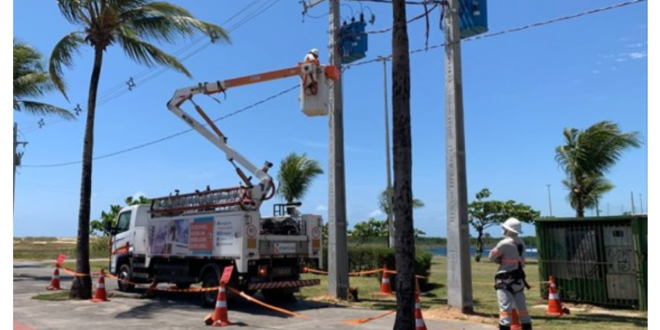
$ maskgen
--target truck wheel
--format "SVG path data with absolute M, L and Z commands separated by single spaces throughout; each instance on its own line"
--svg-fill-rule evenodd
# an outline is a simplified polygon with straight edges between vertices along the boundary
M 294 292 L 284 289 L 271 289 L 267 290 L 262 290 L 262 294 L 267 301 L 273 303 L 285 303 L 296 302 L 296 298 Z
M 204 275 L 202 283 L 202 287 L 206 288 L 207 287 L 215 287 L 219 285 L 219 278 L 218 274 L 214 271 L 209 271 Z M 217 296 L 217 291 L 207 291 L 202 293 L 202 302 L 204 307 L 215 307 L 216 300 Z
M 118 278 L 118 287 L 119 291 L 124 292 L 131 292 L 134 290 L 135 286 L 131 284 L 125 283 L 119 280 L 126 280 L 130 281 L 131 279 L 131 269 L 129 265 L 125 263 L 120 266 L 117 276 Z

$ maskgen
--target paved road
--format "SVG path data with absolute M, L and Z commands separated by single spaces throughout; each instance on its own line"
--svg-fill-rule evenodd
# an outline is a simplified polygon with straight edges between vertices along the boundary
M 106 288 L 111 295 L 120 293 L 121 297 L 110 297 L 111 301 L 103 303 L 94 303 L 87 301 L 46 301 L 30 299 L 37 294 L 51 292 L 45 289 L 49 283 L 53 268 L 42 263 L 28 262 L 16 262 L 13 269 L 14 277 L 13 314 L 15 329 L 55 330 L 62 329 L 70 330 L 107 329 L 163 329 L 170 330 L 206 328 L 202 318 L 213 310 L 201 308 L 194 294 L 180 293 L 158 293 L 154 298 L 140 299 L 137 294 L 128 294 L 117 291 L 116 281 L 106 278 Z M 289 330 L 306 329 L 391 329 L 394 321 L 394 314 L 360 325 L 343 325 L 340 321 L 377 316 L 383 312 L 365 309 L 337 307 L 322 303 L 303 301 L 280 306 L 300 313 L 310 318 L 306 319 L 288 317 L 270 311 L 246 301 L 230 302 L 229 319 L 241 329 L 285 329 Z M 492 330 L 494 325 L 475 324 L 457 321 L 438 321 L 426 320 L 428 329 L 459 330 Z M 72 278 L 61 274 L 62 288 L 69 288 Z

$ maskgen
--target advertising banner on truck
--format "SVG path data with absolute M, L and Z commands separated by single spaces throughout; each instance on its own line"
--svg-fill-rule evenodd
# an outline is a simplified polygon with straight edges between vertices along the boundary
M 164 221 L 154 221 L 149 224 L 149 246 L 152 254 L 157 255 L 176 255 L 199 254 L 205 255 L 213 253 L 213 246 L 214 224 L 213 217 L 203 217 L 205 218 L 183 219 L 176 219 Z

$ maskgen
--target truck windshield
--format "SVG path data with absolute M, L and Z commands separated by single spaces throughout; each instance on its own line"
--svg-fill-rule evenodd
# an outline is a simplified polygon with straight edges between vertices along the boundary
M 118 218 L 117 229 L 117 233 L 119 233 L 124 232 L 128 230 L 130 225 L 131 212 L 129 211 L 127 212 L 121 213 Z

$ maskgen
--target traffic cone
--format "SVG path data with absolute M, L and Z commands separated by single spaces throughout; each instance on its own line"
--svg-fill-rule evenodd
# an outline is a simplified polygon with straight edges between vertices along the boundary
M 513 308 L 511 314 L 511 322 L 510 329 L 513 330 L 521 330 L 522 328 L 521 324 L 519 320 L 517 309 Z
M 551 275 L 549 281 L 548 309 L 547 310 L 546 315 L 557 316 L 561 316 L 564 314 L 570 314 L 570 311 L 566 308 L 562 307 L 554 276 Z
M 386 264 L 383 268 L 382 280 L 381 285 L 381 290 L 376 294 L 385 295 L 392 295 L 393 293 L 391 288 L 389 276 L 387 272 L 387 269 Z
M 427 328 L 423 319 L 421 309 L 421 303 L 419 298 L 420 297 L 416 295 L 415 304 L 415 330 L 427 330 Z
M 207 319 L 206 324 L 218 327 L 232 325 L 232 324 L 228 319 L 228 313 L 226 295 L 226 290 L 224 285 L 220 285 L 218 292 L 215 309 L 213 314 L 210 320 L 212 322 L 208 322 L 208 316 Z
M 47 290 L 61 290 L 60 284 L 59 271 L 59 264 L 56 264 L 56 267 L 52 276 L 51 281 L 48 287 L 47 286 Z
M 105 280 L 104 282 L 105 275 L 103 269 L 101 269 L 99 279 L 97 285 L 97 286 L 94 297 L 91 301 L 95 302 L 99 302 L 108 301 L 107 296 L 105 285 Z

